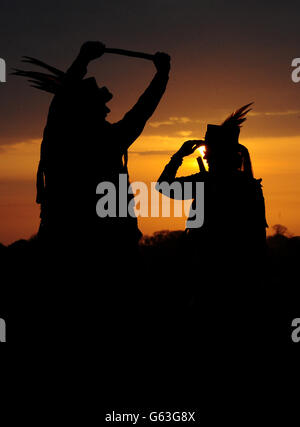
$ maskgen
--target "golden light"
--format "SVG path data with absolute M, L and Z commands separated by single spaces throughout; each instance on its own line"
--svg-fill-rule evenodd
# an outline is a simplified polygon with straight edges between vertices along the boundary
M 198 152 L 201 156 L 204 166 L 207 172 L 208 170 L 208 164 L 206 160 L 204 159 L 205 151 L 206 153 L 206 148 L 203 144 L 203 146 L 201 146 L 195 151 L 199 151 Z
M 202 158 L 204 157 L 206 151 L 206 147 L 203 145 L 204 146 L 200 146 L 198 149 L 198 151 L 199 151 Z

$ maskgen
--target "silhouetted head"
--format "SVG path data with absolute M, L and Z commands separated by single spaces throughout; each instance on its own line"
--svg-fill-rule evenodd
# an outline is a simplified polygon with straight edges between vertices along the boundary
M 103 87 L 99 88 L 95 79 L 96 78 L 89 78 L 80 82 L 79 92 L 75 94 L 74 99 L 75 105 L 78 105 L 78 108 L 86 115 L 91 115 L 99 120 L 103 119 L 104 120 L 110 111 L 106 104 L 108 102 L 112 99 L 113 96 L 107 88 L 108 87 Z
M 207 162 L 211 172 L 226 174 L 239 171 L 246 173 L 249 177 L 253 177 L 251 161 L 249 153 L 246 147 L 240 144 L 238 144 L 225 150 L 214 149 L 216 148 L 211 146 L 206 146 L 204 158 Z
M 16 69 L 12 74 L 19 76 L 27 77 L 32 86 L 46 92 L 51 93 L 57 96 L 71 114 L 74 114 L 74 118 L 81 116 L 95 116 L 99 120 L 104 119 L 110 111 L 106 104 L 111 100 L 113 96 L 106 87 L 99 88 L 95 78 L 88 78 L 83 80 L 79 80 L 77 84 L 73 82 L 70 85 L 69 77 L 62 71 L 41 61 L 31 57 L 24 57 L 23 62 L 32 64 L 50 71 L 51 74 L 42 72 L 22 70 Z
M 208 163 L 210 171 L 217 172 L 248 171 L 252 171 L 249 153 L 247 149 L 239 143 L 240 128 L 242 123 L 246 120 L 246 115 L 251 109 L 248 108 L 253 104 L 247 104 L 232 114 L 220 125 L 215 125 L 209 124 L 207 127 L 207 131 L 205 137 L 206 152 L 204 157 Z

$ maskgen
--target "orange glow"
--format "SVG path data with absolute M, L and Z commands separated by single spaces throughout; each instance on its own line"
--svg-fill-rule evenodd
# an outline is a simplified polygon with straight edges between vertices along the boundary
M 272 225 L 280 223 L 288 227 L 290 231 L 296 234 L 300 234 L 299 214 L 300 210 L 300 174 L 299 170 L 300 148 L 300 135 L 295 137 L 255 138 L 241 138 L 241 143 L 248 147 L 251 157 L 256 178 L 263 178 L 262 184 L 266 201 L 267 219 L 271 230 Z M 10 243 L 20 238 L 28 238 L 37 231 L 39 219 L 39 209 L 35 202 L 35 176 L 39 155 L 40 140 L 30 140 L 16 145 L 4 147 L 0 155 L 0 242 L 6 244 Z M 129 171 L 131 181 L 145 181 L 150 187 L 150 182 L 157 180 L 172 154 L 179 149 L 184 141 L 182 136 L 146 135 L 139 138 L 130 151 L 129 158 Z M 170 218 L 139 218 L 139 227 L 144 234 L 149 234 L 164 229 L 174 230 L 185 228 L 185 218 Z M 185 158 L 183 163 L 178 172 L 178 176 L 185 176 L 199 172 L 196 159 L 199 155 L 203 156 L 204 150 L 201 146 L 192 156 Z
M 204 145 L 202 146 L 201 146 L 197 149 L 201 156 L 206 170 L 208 171 L 208 164 L 206 160 L 205 158 L 204 160 L 204 156 L 206 151 L 206 147 Z
M 203 158 L 205 154 L 206 150 L 206 147 L 204 146 L 200 146 L 198 149 L 202 157 Z
M 299 120 L 300 106 L 293 102 L 295 87 L 289 100 L 285 98 L 286 106 L 274 102 L 274 96 L 279 99 L 278 94 L 274 90 L 274 82 L 269 82 L 267 86 L 262 74 L 259 87 L 267 88 L 263 94 L 257 89 L 256 70 L 247 78 L 247 82 L 235 92 L 232 87 L 226 85 L 214 75 L 191 75 L 191 83 L 186 81 L 186 69 L 174 71 L 173 81 L 177 84 L 170 85 L 158 109 L 148 123 L 142 135 L 130 148 L 129 159 L 129 172 L 131 181 L 142 181 L 148 184 L 157 180 L 170 158 L 181 146 L 185 140 L 203 140 L 207 123 L 221 123 L 231 111 L 256 97 L 256 104 L 241 131 L 240 142 L 249 149 L 255 176 L 262 179 L 267 211 L 267 220 L 271 229 L 272 225 L 280 223 L 286 226 L 292 233 L 300 235 L 300 127 Z M 6 244 L 10 243 L 20 238 L 28 238 L 37 231 L 39 219 L 39 209 L 35 202 L 35 176 L 39 158 L 40 144 L 48 106 L 43 97 L 44 106 L 34 123 L 29 123 L 18 131 L 26 136 L 22 139 L 16 137 L 15 143 L 0 146 L 0 242 Z M 110 106 L 113 112 L 107 118 L 112 122 L 118 121 L 135 102 L 139 93 L 143 91 L 147 79 L 143 78 L 131 84 L 138 86 L 135 91 L 129 91 L 127 87 L 118 87 L 113 79 L 109 85 L 119 95 L 111 101 Z M 139 227 L 145 235 L 164 229 L 175 230 L 185 228 L 185 218 L 139 218 Z M 197 157 L 204 155 L 204 146 L 200 146 L 193 155 L 186 158 L 178 171 L 178 176 L 185 176 L 199 172 Z M 222 98 L 230 100 L 226 106 L 222 105 L 218 96 L 211 96 L 222 89 Z M 214 91 L 206 84 L 208 80 L 214 83 Z M 282 90 L 288 91 L 288 83 L 282 83 Z M 230 68 L 228 75 L 237 72 Z M 200 98 L 208 101 L 199 103 Z M 27 135 L 35 135 L 34 140 Z M 4 136 L 2 144 L 6 143 Z

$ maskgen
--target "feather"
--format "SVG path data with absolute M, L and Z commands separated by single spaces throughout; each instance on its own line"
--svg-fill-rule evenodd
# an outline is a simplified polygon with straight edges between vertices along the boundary
M 57 76 L 45 73 L 32 71 L 28 71 L 17 69 L 13 69 L 12 75 L 20 76 L 28 78 L 29 83 L 33 83 L 31 86 L 42 90 L 48 92 L 55 94 L 63 85 L 63 79 L 64 75 L 62 76 Z
M 46 69 L 52 73 L 60 77 L 64 77 L 65 73 L 62 71 L 39 60 L 32 57 L 24 56 L 23 57 L 22 62 L 33 64 Z
M 254 103 L 252 102 L 242 107 L 235 111 L 223 122 L 221 126 L 232 127 L 241 127 L 242 123 L 246 120 L 246 114 L 252 110 L 252 108 L 248 108 Z
M 27 71 L 16 69 L 15 68 L 13 73 L 10 74 L 26 77 L 33 78 L 38 80 L 47 81 L 51 80 L 52 81 L 57 83 L 58 84 L 62 82 L 62 79 L 59 78 L 55 76 L 53 76 L 49 74 L 39 72 L 31 71 Z

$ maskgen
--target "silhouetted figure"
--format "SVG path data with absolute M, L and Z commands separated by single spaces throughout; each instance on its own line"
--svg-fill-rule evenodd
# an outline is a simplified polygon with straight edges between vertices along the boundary
M 158 181 L 160 183 L 165 181 L 169 183 L 178 182 L 182 184 L 186 182 L 204 182 L 204 205 L 205 217 L 203 226 L 199 228 L 191 228 L 186 230 L 188 244 L 195 257 L 202 255 L 211 260 L 230 259 L 236 268 L 235 259 L 245 260 L 249 257 L 259 259 L 264 252 L 266 241 L 266 230 L 265 207 L 261 184 L 261 179 L 257 180 L 253 176 L 250 156 L 247 148 L 239 143 L 240 126 L 246 120 L 245 116 L 249 110 L 250 104 L 241 108 L 226 119 L 222 125 L 208 125 L 205 141 L 186 141 L 178 152 L 172 156 L 171 160 L 165 168 Z M 177 171 L 182 163 L 184 157 L 193 153 L 201 145 L 205 145 L 206 149 L 205 156 L 209 166 L 209 172 L 203 171 L 187 177 L 176 177 Z M 194 201 L 191 208 L 196 209 Z
M 126 192 L 129 186 L 127 163 L 127 150 L 142 132 L 147 121 L 154 112 L 166 88 L 170 66 L 170 58 L 167 54 L 157 53 L 153 56 L 157 72 L 150 85 L 132 109 L 119 122 L 112 124 L 105 119 L 110 111 L 106 104 L 113 96 L 106 87 L 99 88 L 94 78 L 83 79 L 87 71 L 87 66 L 91 60 L 98 58 L 104 54 L 105 46 L 99 42 L 88 42 L 83 45 L 77 58 L 66 73 L 60 71 L 32 58 L 26 61 L 50 70 L 51 74 L 17 70 L 16 74 L 30 77 L 35 87 L 55 94 L 50 107 L 41 147 L 41 158 L 37 175 L 37 203 L 41 204 L 41 223 L 39 231 L 40 238 L 49 241 L 59 239 L 60 242 L 90 245 L 92 238 L 96 238 L 96 242 L 99 246 L 99 251 L 122 250 L 136 247 L 141 234 L 138 228 L 137 219 L 131 216 L 119 217 L 118 211 L 119 189 L 119 174 L 125 174 L 127 178 Z M 117 202 L 116 217 L 95 218 L 95 188 L 99 183 L 107 181 L 114 184 L 117 190 L 116 197 Z M 128 203 L 134 196 L 128 195 Z M 100 196 L 96 196 L 96 201 Z
M 249 104 L 234 113 L 219 126 L 209 124 L 204 141 L 187 141 L 171 159 L 161 175 L 158 181 L 172 183 L 177 181 L 182 184 L 189 182 L 204 182 L 204 223 L 202 227 L 186 229 L 185 253 L 177 264 L 177 277 L 181 276 L 182 292 L 190 295 L 190 305 L 185 317 L 190 318 L 190 327 L 192 338 L 198 342 L 202 355 L 210 359 L 213 354 L 217 358 L 216 369 L 225 361 L 225 351 L 229 350 L 231 358 L 237 353 L 242 361 L 244 357 L 250 358 L 262 348 L 265 336 L 262 326 L 266 320 L 264 316 L 266 305 L 263 268 L 266 239 L 265 205 L 260 180 L 254 179 L 248 150 L 238 142 L 241 124 L 245 121 L 245 116 L 248 111 Z M 208 162 L 209 170 L 185 177 L 175 177 L 184 157 L 190 155 L 201 145 L 205 145 L 206 149 L 205 158 Z M 196 189 L 194 187 L 192 205 L 195 210 Z

